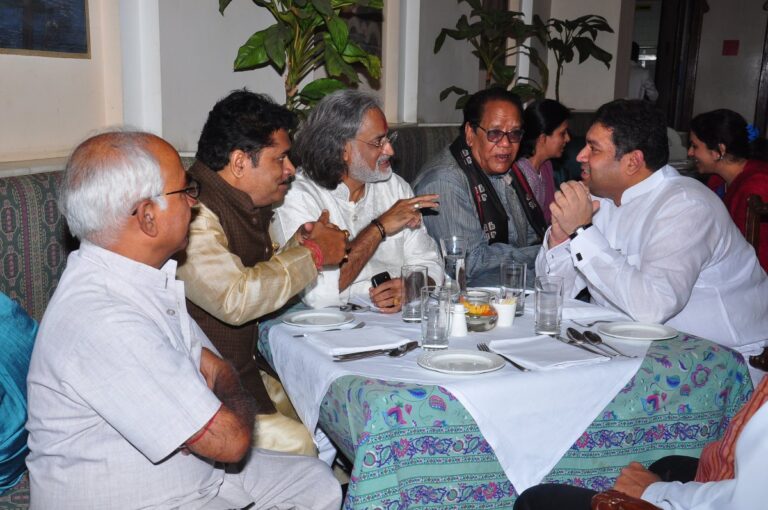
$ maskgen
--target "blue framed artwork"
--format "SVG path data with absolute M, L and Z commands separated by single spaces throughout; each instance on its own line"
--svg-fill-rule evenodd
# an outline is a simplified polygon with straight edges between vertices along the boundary
M 76 58 L 90 58 L 87 0 L 0 0 L 0 53 Z

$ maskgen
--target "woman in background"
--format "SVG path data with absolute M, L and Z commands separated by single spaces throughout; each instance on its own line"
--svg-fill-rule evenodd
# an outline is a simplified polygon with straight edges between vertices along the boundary
M 523 120 L 524 132 L 518 155 L 519 159 L 514 163 L 513 170 L 518 173 L 522 172 L 541 210 L 547 225 L 551 223 L 550 203 L 554 200 L 555 184 L 551 159 L 561 157 L 566 145 L 570 140 L 568 129 L 569 110 L 559 102 L 549 99 L 532 102 L 524 111 Z
M 768 201 L 768 163 L 750 158 L 750 144 L 759 136 L 755 127 L 749 126 L 741 115 L 728 109 L 719 109 L 698 115 L 691 121 L 690 144 L 688 156 L 694 160 L 698 171 L 703 174 L 712 174 L 708 182 L 709 187 L 721 196 L 734 222 L 744 235 L 746 227 L 747 197 L 754 194 L 759 195 L 763 201 Z M 768 226 L 763 225 L 760 232 L 760 244 L 757 250 L 761 266 L 768 272 Z

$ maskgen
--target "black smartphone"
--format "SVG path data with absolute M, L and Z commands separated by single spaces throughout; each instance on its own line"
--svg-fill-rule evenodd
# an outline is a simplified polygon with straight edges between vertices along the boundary
M 390 275 L 387 271 L 385 271 L 375 275 L 371 278 L 371 283 L 374 288 L 383 283 L 392 279 Z

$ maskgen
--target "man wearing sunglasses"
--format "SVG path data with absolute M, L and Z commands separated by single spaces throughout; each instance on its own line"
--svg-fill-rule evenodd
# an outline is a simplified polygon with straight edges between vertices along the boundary
M 431 236 L 436 239 L 458 235 L 467 239 L 467 251 L 465 263 L 467 286 L 498 285 L 500 263 L 513 260 L 527 263 L 532 275 L 533 263 L 544 233 L 535 231 L 533 225 L 540 224 L 531 217 L 538 210 L 535 199 L 523 176 L 511 171 L 523 135 L 522 106 L 517 95 L 500 88 L 482 90 L 470 97 L 464 109 L 464 120 L 461 133 L 453 143 L 424 165 L 413 186 L 417 193 L 435 193 L 441 196 L 440 211 L 424 212 L 424 222 Z
M 441 283 L 443 274 L 437 247 L 421 223 L 421 210 L 437 206 L 437 195 L 415 196 L 408 183 L 392 172 L 390 160 L 394 153 L 392 145 L 396 133 L 388 135 L 387 122 L 375 99 L 369 95 L 355 90 L 343 90 L 327 96 L 315 108 L 297 134 L 296 153 L 301 167 L 283 205 L 277 209 L 272 231 L 277 240 L 287 239 L 298 226 L 324 209 L 330 210 L 330 219 L 350 234 L 351 244 L 348 259 L 337 268 L 325 268 L 303 295 L 304 302 L 314 308 L 346 304 L 351 299 L 370 301 L 384 313 L 394 313 L 401 309 L 400 266 L 415 264 L 427 266 L 429 278 Z M 391 275 L 391 279 L 372 288 L 371 278 L 385 271 Z
M 312 436 L 298 419 L 274 372 L 256 349 L 260 317 L 278 309 L 313 280 L 323 265 L 339 264 L 345 254 L 346 241 L 344 234 L 328 222 L 327 213 L 320 212 L 300 225 L 277 247 L 268 232 L 272 214 L 272 205 L 282 200 L 295 173 L 288 154 L 292 145 L 288 132 L 296 125 L 295 115 L 265 96 L 238 89 L 218 102 L 210 112 L 199 139 L 195 163 L 189 170 L 189 175 L 202 183 L 198 209 L 190 227 L 190 241 L 176 274 L 186 283 L 189 311 L 222 354 L 234 363 L 245 387 L 259 402 L 255 445 L 266 449 L 309 455 L 316 455 Z

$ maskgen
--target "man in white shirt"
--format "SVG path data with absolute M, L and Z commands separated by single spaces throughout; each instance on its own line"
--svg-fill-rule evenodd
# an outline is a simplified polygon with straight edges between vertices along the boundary
M 175 279 L 176 262 L 168 259 L 186 246 L 192 206 L 200 186 L 187 176 L 176 151 L 162 139 L 145 133 L 103 133 L 84 142 L 72 153 L 63 178 L 60 206 L 72 233 L 81 240 L 81 248 L 70 255 L 67 267 L 45 313 L 33 351 L 28 378 L 30 456 L 26 459 L 30 474 L 31 509 L 231 509 L 253 505 L 257 508 L 339 509 L 340 489 L 327 466 L 318 460 L 251 448 L 256 401 L 244 390 L 232 365 L 221 359 L 203 332 L 186 312 L 183 283 Z
M 768 278 L 759 265 L 754 251 L 736 228 L 719 198 L 695 179 L 680 176 L 675 169 L 667 165 L 668 148 L 663 114 L 645 101 L 617 100 L 604 105 L 598 110 L 586 137 L 587 143 L 576 159 L 582 164 L 583 182 L 565 182 L 556 194 L 551 209 L 553 221 L 536 262 L 536 273 L 564 276 L 567 296 L 573 297 L 586 286 L 597 304 L 623 312 L 636 321 L 667 324 L 683 331 L 707 338 L 745 353 L 759 352 L 768 335 Z
M 315 108 L 299 131 L 294 148 L 300 167 L 282 206 L 276 209 L 276 217 L 271 229 L 272 237 L 282 244 L 313 214 L 328 210 L 331 222 L 350 233 L 351 242 L 348 257 L 339 267 L 325 267 L 314 282 L 303 291 L 303 302 L 314 308 L 346 304 L 352 298 L 370 301 L 384 313 L 394 313 L 401 309 L 400 297 L 402 285 L 399 277 L 401 265 L 416 264 L 427 266 L 429 279 L 442 284 L 443 274 L 441 259 L 436 245 L 422 224 L 421 209 L 438 207 L 437 195 L 414 196 L 411 187 L 391 170 L 390 159 L 393 153 L 386 120 L 375 99 L 370 95 L 354 90 L 343 90 L 325 97 Z M 391 275 L 391 280 L 372 288 L 371 277 L 385 271 Z

